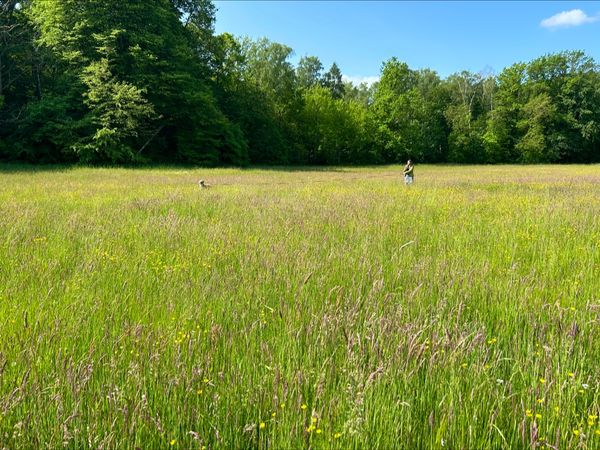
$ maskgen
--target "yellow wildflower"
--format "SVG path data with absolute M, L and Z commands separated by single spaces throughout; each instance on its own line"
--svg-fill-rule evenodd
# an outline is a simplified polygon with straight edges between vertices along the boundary
M 276 416 L 276 412 L 273 412 L 271 416 L 274 417 Z
M 568 372 L 568 376 L 571 378 L 574 378 L 575 377 L 575 373 L 573 372 Z
M 177 441 L 174 439 L 173 438 L 170 442 L 170 445 L 173 446 L 175 445 Z
M 338 432 L 337 431 L 334 435 L 334 439 L 339 439 L 342 435 L 342 433 Z M 597 433 L 600 432 L 600 430 L 597 430 Z
M 539 382 L 542 384 L 544 384 L 546 382 L 545 378 L 539 378 Z
M 302 410 L 306 410 L 307 409 L 307 405 L 306 404 L 302 404 L 301 407 Z
M 579 436 L 580 432 L 580 430 L 578 429 L 573 429 L 573 433 L 575 436 Z
M 317 420 L 317 418 L 313 416 L 311 419 L 312 424 L 313 423 L 317 423 L 318 418 Z
M 533 415 L 531 410 L 527 409 L 525 413 L 527 417 L 532 417 Z
M 537 399 L 537 403 L 542 404 L 544 400 L 545 399 L 539 398 L 541 399 Z
M 316 428 L 316 433 L 319 434 L 323 433 L 322 432 L 322 431 L 319 427 L 317 430 Z
M 542 414 L 538 413 L 535 414 L 536 419 L 540 419 L 542 418 Z
M 280 405 L 281 409 L 284 409 L 286 405 L 287 404 L 283 403 Z
M 260 422 L 259 427 L 259 429 L 264 429 L 266 426 L 265 422 Z

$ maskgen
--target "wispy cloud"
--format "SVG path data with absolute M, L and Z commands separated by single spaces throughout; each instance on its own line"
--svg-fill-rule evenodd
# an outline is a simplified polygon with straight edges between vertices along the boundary
M 584 24 L 598 21 L 600 19 L 600 15 L 592 16 L 588 16 L 586 13 L 579 9 L 575 9 L 568 11 L 564 11 L 554 15 L 541 21 L 540 25 L 545 28 L 555 29 L 556 28 L 563 28 L 579 26 Z
M 361 85 L 359 84 L 365 83 L 369 86 L 373 85 L 374 83 L 379 81 L 379 76 L 353 76 L 343 75 L 342 77 L 343 81 L 347 82 L 351 82 L 356 86 Z

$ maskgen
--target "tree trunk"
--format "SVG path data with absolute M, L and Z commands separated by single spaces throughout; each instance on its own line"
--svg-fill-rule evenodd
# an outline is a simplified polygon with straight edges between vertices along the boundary
M 35 96 L 38 101 L 42 99 L 42 91 L 41 80 L 40 76 L 41 64 L 38 58 L 37 49 L 35 49 L 34 60 L 32 64 L 32 73 L 35 84 Z
M 2 78 L 3 70 L 2 54 L 0 51 L 0 97 L 3 93 L 3 76 Z

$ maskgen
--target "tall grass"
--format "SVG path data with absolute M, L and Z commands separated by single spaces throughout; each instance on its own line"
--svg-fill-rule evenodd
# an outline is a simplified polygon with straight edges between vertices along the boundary
M 415 186 L 404 187 L 398 167 L 328 171 L 71 169 L 46 171 L 11 170 L 0 174 L 0 447 L 9 449 L 80 448 L 145 448 L 401 449 L 600 448 L 600 339 L 600 168 L 596 166 L 417 167 Z M 195 182 L 202 177 L 214 186 L 201 191 Z

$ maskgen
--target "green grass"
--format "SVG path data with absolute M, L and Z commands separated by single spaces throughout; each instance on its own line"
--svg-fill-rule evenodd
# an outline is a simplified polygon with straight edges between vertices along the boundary
M 415 186 L 403 186 L 399 167 L 330 170 L 147 170 L 101 169 L 7 170 L 0 173 L 0 447 L 9 449 L 80 448 L 141 448 L 406 449 L 429 448 L 474 449 L 527 448 L 600 448 L 600 369 L 600 168 L 596 166 L 549 166 L 445 167 L 417 166 Z M 201 192 L 196 183 L 202 177 L 214 186 Z

